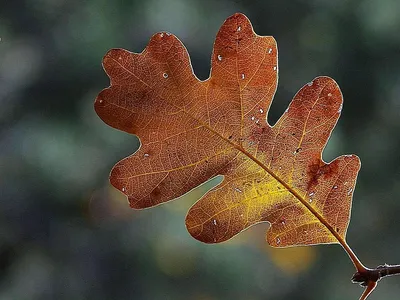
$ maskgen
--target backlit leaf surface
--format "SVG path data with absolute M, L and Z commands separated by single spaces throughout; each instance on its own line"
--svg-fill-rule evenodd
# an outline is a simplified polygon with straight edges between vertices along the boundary
M 193 237 L 208 244 L 225 241 L 254 224 L 267 221 L 271 224 L 267 236 L 268 244 L 277 247 L 329 243 L 338 243 L 338 238 L 344 240 L 349 222 L 352 196 L 360 164 L 358 157 L 351 155 L 341 156 L 329 163 L 323 162 L 321 153 L 340 115 L 342 106 L 342 95 L 335 81 L 328 77 L 318 77 L 300 89 L 283 115 L 273 127 L 267 123 L 267 113 L 276 90 L 278 72 L 276 43 L 273 37 L 256 35 L 248 19 L 243 14 L 235 14 L 226 20 L 217 35 L 211 59 L 212 69 L 209 80 L 201 81 L 194 75 L 186 48 L 174 35 L 164 32 L 154 35 L 143 52 L 139 54 L 120 49 L 110 50 L 104 57 L 103 66 L 112 84 L 99 94 L 95 102 L 95 110 L 102 120 L 113 127 L 139 136 L 142 145 L 137 152 L 116 164 L 110 175 L 111 184 L 128 196 L 131 208 L 146 208 L 168 201 L 182 195 L 216 175 L 224 175 L 224 181 L 208 193 L 189 210 L 186 220 L 187 229 Z

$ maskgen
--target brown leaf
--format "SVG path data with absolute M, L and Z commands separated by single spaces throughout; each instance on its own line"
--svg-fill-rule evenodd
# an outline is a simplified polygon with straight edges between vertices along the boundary
M 110 175 L 111 184 L 128 196 L 132 208 L 146 208 L 168 201 L 182 195 L 216 175 L 224 175 L 224 181 L 198 201 L 189 211 L 185 222 L 190 234 L 199 240 L 208 243 L 222 242 L 255 224 L 268 221 L 271 225 L 267 237 L 269 244 L 276 247 L 330 243 L 344 241 L 349 221 L 352 196 L 360 166 L 358 157 L 351 155 L 341 156 L 329 163 L 323 162 L 321 154 L 340 115 L 342 106 L 342 95 L 335 81 L 328 77 L 319 77 L 307 84 L 297 93 L 286 111 L 274 126 L 268 125 L 266 117 L 277 86 L 277 47 L 273 37 L 256 36 L 248 19 L 243 14 L 235 14 L 226 20 L 217 35 L 212 56 L 212 71 L 209 79 L 201 81 L 194 75 L 186 48 L 175 36 L 164 32 L 154 35 L 143 52 L 138 54 L 121 49 L 110 50 L 104 58 L 103 65 L 111 81 L 111 86 L 100 93 L 95 102 L 95 111 L 110 126 L 139 136 L 142 144 L 137 152 L 116 164 Z

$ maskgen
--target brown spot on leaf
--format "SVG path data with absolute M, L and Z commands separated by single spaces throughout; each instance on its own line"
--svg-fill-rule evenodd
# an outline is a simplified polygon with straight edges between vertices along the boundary
M 153 190 L 150 194 L 151 199 L 155 202 L 161 198 L 161 190 L 159 186 L 158 186 L 153 189 Z
M 319 159 L 318 162 L 312 163 L 314 164 L 309 165 L 307 172 L 309 180 L 307 186 L 308 191 L 311 187 L 312 187 L 316 186 L 321 176 L 323 176 L 324 179 L 328 179 L 338 172 L 338 161 L 334 161 L 329 164 L 325 164 L 324 162 Z

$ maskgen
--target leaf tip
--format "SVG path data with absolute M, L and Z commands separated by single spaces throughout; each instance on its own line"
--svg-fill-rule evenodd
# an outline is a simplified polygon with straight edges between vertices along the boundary
M 232 15 L 226 19 L 222 27 L 233 27 L 235 32 L 239 33 L 244 32 L 248 29 L 250 28 L 252 31 L 252 25 L 248 17 L 242 13 L 239 13 L 239 12 Z

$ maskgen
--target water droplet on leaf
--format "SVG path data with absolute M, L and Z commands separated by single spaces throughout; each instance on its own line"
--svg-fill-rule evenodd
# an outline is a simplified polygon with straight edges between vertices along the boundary
M 309 199 L 310 204 L 313 200 L 312 197 L 316 194 L 314 192 L 310 192 L 309 195 L 310 198 Z
M 240 189 L 236 187 L 234 188 L 236 192 L 242 193 L 242 189 L 241 191 Z
M 299 148 L 298 148 L 292 153 L 295 155 L 299 153 L 302 149 L 301 147 Z

